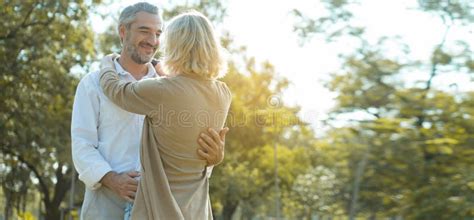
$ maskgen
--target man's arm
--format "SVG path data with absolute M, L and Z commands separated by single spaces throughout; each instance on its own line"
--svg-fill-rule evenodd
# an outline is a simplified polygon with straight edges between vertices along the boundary
M 97 149 L 98 147 L 98 131 L 99 101 L 99 97 L 95 90 L 92 87 L 90 79 L 82 79 L 77 88 L 73 106 L 71 127 L 72 149 L 72 157 L 75 167 L 79 174 L 79 179 L 83 181 L 88 188 L 97 189 L 101 186 L 100 181 L 104 175 L 112 170 L 111 166 L 109 164 L 103 157 Z
M 136 171 L 125 172 L 120 174 L 113 171 L 110 171 L 102 178 L 100 182 L 105 186 L 110 189 L 122 198 L 130 202 L 133 202 L 138 186 L 138 180 L 134 179 L 135 177 L 139 177 L 140 173 Z
M 72 145 L 72 156 L 75 167 L 79 174 L 79 178 L 84 182 L 86 186 L 94 190 L 98 189 L 103 185 L 113 191 L 122 198 L 132 202 L 137 188 L 138 181 L 133 178 L 139 176 L 138 172 L 129 172 L 119 174 L 113 171 L 109 164 L 98 150 L 98 131 L 99 109 L 99 97 L 91 82 L 86 79 L 80 82 L 77 88 L 74 102 L 71 127 Z

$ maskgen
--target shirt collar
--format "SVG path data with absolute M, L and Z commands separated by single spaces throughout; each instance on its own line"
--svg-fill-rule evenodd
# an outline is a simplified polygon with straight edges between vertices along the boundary
M 115 58 L 114 60 L 115 68 L 118 74 L 123 76 L 126 75 L 131 75 L 130 73 L 123 69 L 123 68 L 118 61 L 118 58 Z M 153 67 L 151 63 L 147 63 L 148 71 L 147 75 L 142 78 L 155 77 L 157 75 L 156 72 L 155 68 Z

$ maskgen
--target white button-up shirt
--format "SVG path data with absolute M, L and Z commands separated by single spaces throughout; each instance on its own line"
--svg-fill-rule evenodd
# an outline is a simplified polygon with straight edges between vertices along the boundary
M 114 212 L 109 205 L 102 205 L 105 201 L 100 202 L 101 195 L 106 200 L 110 200 L 104 197 L 114 197 L 112 200 L 119 200 L 118 196 L 113 195 L 110 190 L 102 188 L 99 182 L 105 174 L 111 171 L 119 172 L 134 171 L 139 171 L 140 167 L 139 153 L 139 149 L 144 116 L 131 113 L 121 109 L 110 101 L 103 93 L 99 83 L 99 71 L 87 74 L 80 82 L 77 88 L 73 108 L 71 129 L 72 143 L 72 156 L 75 167 L 79 174 L 79 179 L 85 183 L 86 187 L 86 193 L 82 209 L 81 219 L 89 219 L 83 215 L 89 212 L 91 217 L 104 219 L 115 218 L 111 216 L 97 216 L 95 210 L 99 212 Z M 131 81 L 136 81 L 132 75 L 124 70 L 119 63 L 115 59 L 115 67 L 122 80 Z M 155 70 L 151 64 L 148 64 L 148 73 L 143 79 L 157 76 Z M 123 208 L 121 203 L 118 207 Z

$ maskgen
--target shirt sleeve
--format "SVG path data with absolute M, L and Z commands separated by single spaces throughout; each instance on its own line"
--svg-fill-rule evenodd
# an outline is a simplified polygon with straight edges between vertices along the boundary
M 93 89 L 93 86 L 88 84 L 88 80 L 82 79 L 77 88 L 73 106 L 71 128 L 72 150 L 72 157 L 74 165 L 79 175 L 79 179 L 85 183 L 86 187 L 92 188 L 94 190 L 100 188 L 101 184 L 99 182 L 105 174 L 112 170 L 111 167 L 98 150 L 98 130 L 99 108 L 99 97 L 97 91 Z
M 157 78 L 151 78 L 142 80 L 135 82 L 131 82 L 121 81 L 114 68 L 103 68 L 100 73 L 100 84 L 105 95 L 116 105 L 125 110 L 134 113 L 144 115 L 149 115 L 154 108 L 153 106 L 160 100 L 161 92 L 158 91 L 159 79 Z
M 207 178 L 210 178 L 211 177 L 214 166 L 214 165 L 210 166 L 206 166 L 206 174 Z

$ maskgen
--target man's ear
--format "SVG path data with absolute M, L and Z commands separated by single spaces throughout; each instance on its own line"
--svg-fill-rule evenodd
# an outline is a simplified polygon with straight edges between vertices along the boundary
M 120 25 L 119 30 L 119 34 L 122 45 L 123 44 L 126 34 L 126 29 L 125 25 Z

